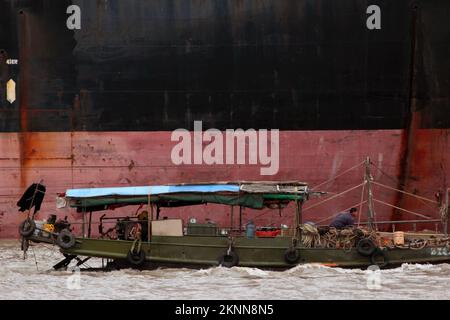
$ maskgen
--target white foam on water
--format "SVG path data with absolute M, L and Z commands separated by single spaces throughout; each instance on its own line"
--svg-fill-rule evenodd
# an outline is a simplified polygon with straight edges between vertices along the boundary
M 80 272 L 80 289 L 68 289 L 67 282 L 76 273 L 52 270 L 52 265 L 61 260 L 62 256 L 57 248 L 51 247 L 34 246 L 28 253 L 28 258 L 24 261 L 19 241 L 7 242 L 1 241 L 0 246 L 0 298 L 5 299 L 189 299 L 222 299 L 226 300 L 241 299 L 416 299 L 450 299 L 450 265 L 446 264 L 433 265 L 405 264 L 398 268 L 379 271 L 381 287 L 376 290 L 368 288 L 368 278 L 374 274 L 367 270 L 334 268 L 318 264 L 300 265 L 286 271 L 269 271 L 256 268 L 238 267 L 229 268 L 219 267 L 203 269 L 160 269 L 142 271 L 130 269 L 115 271 L 98 271 Z M 101 266 L 101 259 L 91 259 L 88 263 L 92 267 Z M 35 253 L 37 266 L 34 257 Z

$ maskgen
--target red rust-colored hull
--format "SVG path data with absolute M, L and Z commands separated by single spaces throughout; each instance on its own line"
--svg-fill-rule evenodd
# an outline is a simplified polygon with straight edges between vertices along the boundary
M 284 179 L 305 181 L 312 187 L 361 162 L 368 156 L 381 170 L 373 169 L 374 179 L 393 187 L 399 187 L 397 179 L 403 171 L 404 139 L 404 130 L 373 130 L 369 131 L 280 131 L 280 168 L 278 174 L 271 176 L 260 176 L 260 165 L 174 165 L 171 160 L 171 151 L 175 143 L 170 140 L 171 132 L 66 132 L 0 133 L 0 238 L 17 238 L 17 227 L 26 214 L 18 212 L 16 202 L 29 184 L 42 180 L 47 187 L 47 195 L 38 218 L 43 219 L 55 211 L 55 194 L 71 188 L 142 185 L 234 180 L 280 180 Z M 414 133 L 413 143 L 409 145 L 409 161 L 405 176 L 405 189 L 430 198 L 439 190 L 444 190 L 450 180 L 450 130 L 429 129 L 425 130 L 417 129 Z M 186 220 L 194 216 L 200 223 L 208 217 L 224 226 L 230 226 L 230 211 L 227 207 L 209 205 L 163 210 L 162 214 L 170 217 L 181 216 Z M 305 204 L 304 220 L 318 221 L 359 202 L 361 198 L 361 187 L 321 206 L 307 209 L 310 205 L 322 200 L 311 200 Z M 406 197 L 399 199 L 397 193 L 375 187 L 375 198 L 436 218 L 438 211 L 436 205 Z M 243 225 L 251 217 L 255 218 L 258 226 L 283 223 L 291 225 L 292 208 L 286 208 L 280 217 L 276 209 L 271 212 L 244 210 Z M 321 186 L 320 191 L 339 192 L 362 182 L 364 170 L 362 166 L 337 179 Z M 376 203 L 375 208 L 378 220 L 403 219 L 414 219 L 413 215 L 406 213 L 401 214 L 386 206 Z M 59 210 L 58 215 L 62 217 L 66 215 L 72 222 L 76 217 L 73 211 Z M 121 208 L 117 213 L 134 214 L 137 208 Z M 238 210 L 234 210 L 234 226 L 238 225 Z M 427 228 L 434 230 L 435 224 L 429 224 Z M 94 221 L 98 221 L 99 214 L 94 214 Z

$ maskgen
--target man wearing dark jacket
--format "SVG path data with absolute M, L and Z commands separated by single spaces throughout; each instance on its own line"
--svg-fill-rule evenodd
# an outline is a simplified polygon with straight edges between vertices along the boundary
M 357 209 L 352 207 L 349 211 L 343 212 L 337 215 L 331 223 L 330 226 L 335 228 L 338 229 L 346 228 L 345 227 L 354 225 L 354 218 L 356 217 Z

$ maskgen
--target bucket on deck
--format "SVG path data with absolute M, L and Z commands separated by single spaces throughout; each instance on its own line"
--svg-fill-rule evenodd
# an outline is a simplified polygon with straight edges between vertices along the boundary
M 256 226 L 253 221 L 254 220 L 249 220 L 249 221 L 246 225 L 246 234 L 247 238 L 254 238 L 255 236 Z
M 395 245 L 404 245 L 404 232 L 400 231 L 398 231 L 393 233 L 393 241 Z

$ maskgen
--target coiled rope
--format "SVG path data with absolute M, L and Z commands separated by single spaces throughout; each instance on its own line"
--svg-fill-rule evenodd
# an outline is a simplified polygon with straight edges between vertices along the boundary
M 375 231 L 370 232 L 364 229 L 351 227 L 340 230 L 332 227 L 324 234 L 321 236 L 318 229 L 315 225 L 306 223 L 300 226 L 302 233 L 302 244 L 308 248 L 316 247 L 329 248 L 340 248 L 349 251 L 354 247 L 355 247 L 360 238 L 369 238 L 377 243 L 379 237 Z
M 310 224 L 306 224 L 300 225 L 300 229 L 302 230 L 302 234 L 301 232 L 302 237 L 301 239 L 304 246 L 308 248 L 316 247 L 320 247 L 322 245 L 321 242 L 320 233 L 319 235 L 318 228 L 314 225 Z

